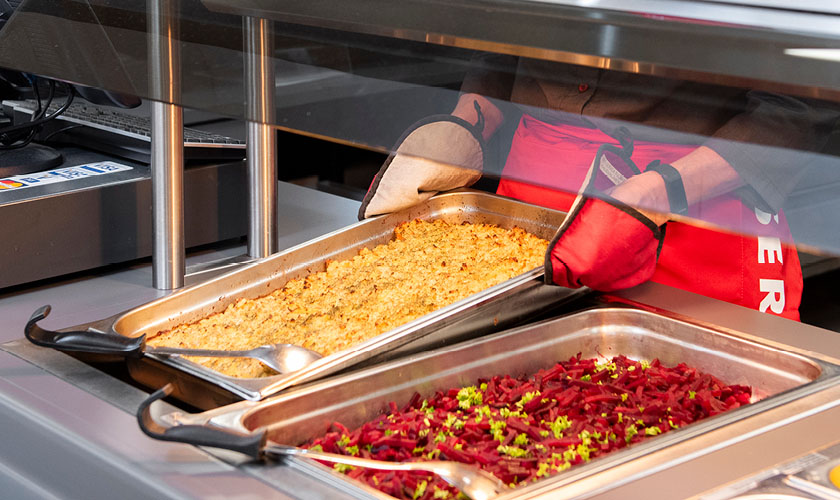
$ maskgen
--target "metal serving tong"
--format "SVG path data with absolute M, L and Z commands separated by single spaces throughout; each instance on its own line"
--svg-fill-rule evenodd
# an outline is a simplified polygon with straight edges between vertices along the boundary
M 255 459 L 260 459 L 266 456 L 301 456 L 313 459 L 381 470 L 418 470 L 432 472 L 473 500 L 490 500 L 509 489 L 500 479 L 476 467 L 457 462 L 441 461 L 409 462 L 388 462 L 316 451 L 279 444 L 267 440 L 267 433 L 264 428 L 249 434 L 202 425 L 179 425 L 167 427 L 154 420 L 150 408 L 152 403 L 171 394 L 173 389 L 170 383 L 148 397 L 139 407 L 137 413 L 138 424 L 145 434 L 155 439 L 233 450 L 247 455 Z
M 298 370 L 322 357 L 319 353 L 310 350 L 303 347 L 290 344 L 278 344 L 266 345 L 247 350 L 222 350 L 188 349 L 150 346 L 145 344 L 145 335 L 131 338 L 116 334 L 93 331 L 73 331 L 57 332 L 44 329 L 38 326 L 37 322 L 47 317 L 51 309 L 50 305 L 45 305 L 34 312 L 25 326 L 25 335 L 28 340 L 37 345 L 64 351 L 119 355 L 124 357 L 139 358 L 145 353 L 167 355 L 209 357 L 243 357 L 255 359 L 281 374 Z

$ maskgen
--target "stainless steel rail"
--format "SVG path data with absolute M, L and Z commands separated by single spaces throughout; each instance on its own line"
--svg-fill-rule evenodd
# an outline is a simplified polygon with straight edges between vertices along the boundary
M 183 121 L 181 108 L 173 103 L 180 101 L 180 56 L 177 20 L 178 0 L 148 0 L 149 45 L 149 84 L 153 99 L 151 110 L 151 172 L 153 199 L 153 286 L 158 289 L 175 289 L 184 286 L 185 266 L 185 254 L 183 190 Z
M 246 98 L 247 136 L 247 162 L 249 193 L 249 219 L 248 256 L 256 258 L 266 257 L 277 251 L 277 191 L 276 130 L 268 124 L 273 123 L 275 111 L 274 96 L 273 32 L 271 20 L 247 17 L 242 20 L 244 25 Z

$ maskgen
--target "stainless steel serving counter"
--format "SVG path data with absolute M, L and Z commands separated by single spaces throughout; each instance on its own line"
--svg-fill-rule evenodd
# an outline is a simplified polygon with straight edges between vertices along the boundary
M 312 478 L 300 462 L 292 461 L 270 466 L 242 463 L 238 455 L 151 440 L 138 429 L 133 412 L 147 393 L 63 354 L 22 344 L 21 337 L 28 314 L 43 304 L 52 303 L 54 312 L 43 324 L 49 328 L 62 328 L 103 318 L 166 294 L 151 287 L 151 265 L 140 265 L 129 269 L 86 276 L 0 295 L 0 314 L 4 319 L 0 333 L 0 385 L 0 498 L 353 498 L 365 494 Z M 687 453 L 688 445 L 679 443 L 655 452 L 661 467 L 649 468 L 643 460 L 625 463 L 550 491 L 535 490 L 533 495 L 566 498 L 687 498 L 701 495 L 840 441 L 840 387 L 831 387 L 701 436 L 710 446 L 702 452 Z M 840 335 L 660 285 L 648 284 L 617 294 L 614 298 L 733 331 L 772 344 L 789 344 L 793 339 L 809 355 L 836 362 L 840 359 Z M 358 203 L 281 182 L 279 190 L 280 248 L 285 248 L 354 222 Z M 190 256 L 187 264 L 193 266 L 243 253 L 244 246 Z M 32 360 L 33 364 L 11 354 L 10 350 Z
M 291 468 L 276 468 L 273 486 L 252 476 L 246 468 L 238 468 L 227 462 L 190 446 L 172 445 L 147 439 L 137 427 L 133 412 L 147 394 L 64 354 L 23 346 L 40 367 L 0 350 L 0 499 L 59 498 L 291 498 L 306 490 L 308 498 L 334 498 L 340 495 L 335 489 L 320 484 Z M 30 312 L 44 304 L 52 304 L 54 313 L 44 323 L 56 329 L 103 318 L 167 294 L 152 287 L 152 269 L 150 264 L 113 272 L 87 275 L 49 284 L 0 294 L 0 315 L 5 319 L 0 327 L 0 345 L 20 338 Z M 285 183 L 278 184 L 279 248 L 287 248 L 355 222 L 358 202 Z M 193 255 L 187 260 L 188 269 L 199 269 L 212 261 L 229 260 L 245 252 L 244 246 Z

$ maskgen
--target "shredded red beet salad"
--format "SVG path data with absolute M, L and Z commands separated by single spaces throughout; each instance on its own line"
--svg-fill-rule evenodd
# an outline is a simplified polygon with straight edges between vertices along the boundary
M 581 359 L 579 355 L 528 377 L 496 377 L 479 380 L 477 385 L 438 392 L 426 400 L 417 393 L 401 411 L 394 402 L 390 402 L 390 411 L 352 431 L 336 421 L 327 434 L 306 446 L 328 452 L 392 461 L 452 460 L 479 466 L 512 486 L 530 482 L 648 438 L 749 403 L 752 390 L 747 386 L 725 384 L 716 378 L 681 363 L 671 368 L 662 366 L 658 360 L 637 362 L 621 355 L 603 363 L 595 359 Z M 395 472 L 335 465 L 335 469 L 397 498 L 418 499 L 457 498 L 458 492 L 437 476 L 424 472 Z

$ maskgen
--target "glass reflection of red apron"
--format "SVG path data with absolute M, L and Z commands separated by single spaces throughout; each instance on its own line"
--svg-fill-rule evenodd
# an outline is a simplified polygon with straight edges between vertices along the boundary
M 668 223 L 664 242 L 652 281 L 797 320 L 803 282 L 797 251 L 781 241 L 792 241 L 784 214 L 772 215 L 747 207 L 736 196 L 729 194 L 703 201 L 691 207 L 687 216 L 733 228 L 748 236 L 712 230 L 677 222 Z M 615 139 L 599 130 L 565 125 L 551 125 L 525 115 L 516 132 L 497 193 L 539 205 L 566 211 L 571 205 L 599 146 L 605 143 L 619 144 Z M 632 156 L 633 161 L 642 170 L 653 160 L 670 163 L 693 151 L 697 146 L 636 141 Z

